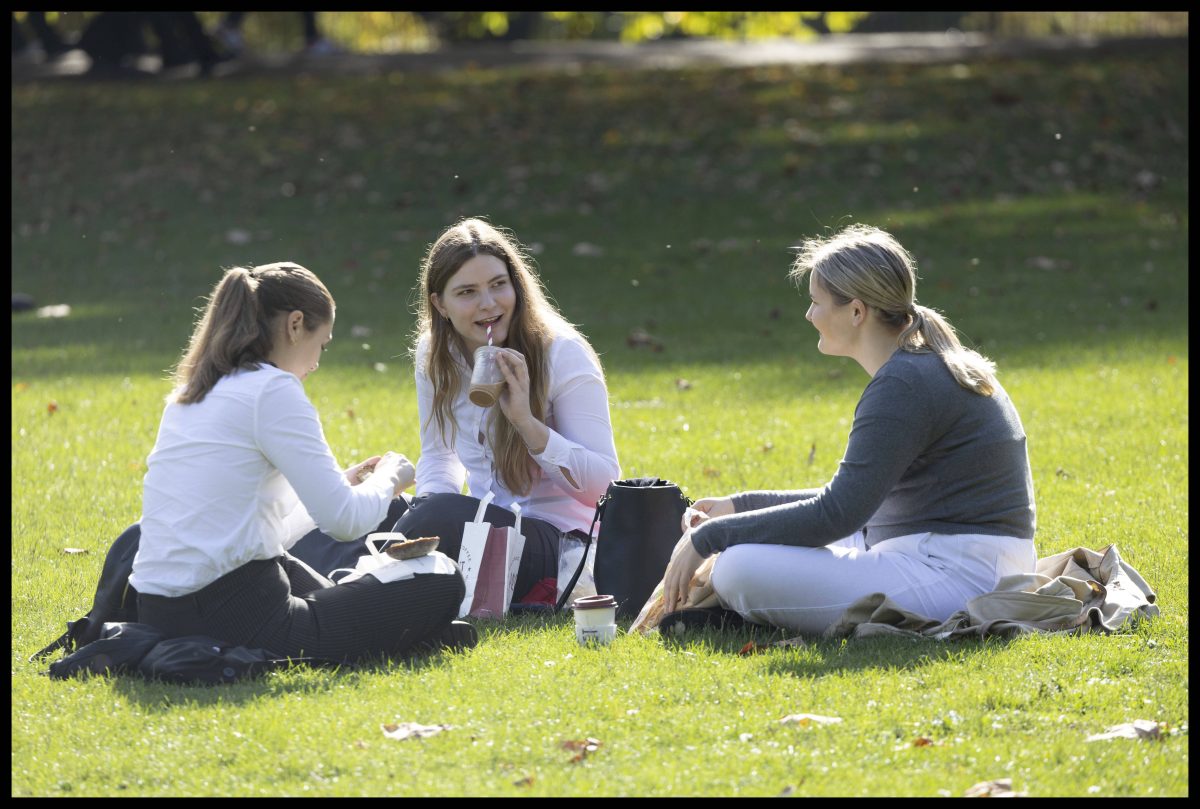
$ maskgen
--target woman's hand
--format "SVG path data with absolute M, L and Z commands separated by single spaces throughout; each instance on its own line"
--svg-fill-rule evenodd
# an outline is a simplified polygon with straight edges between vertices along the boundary
M 521 353 L 511 349 L 505 349 L 497 354 L 497 364 L 503 375 L 507 384 L 498 398 L 498 403 L 505 416 L 515 425 L 520 424 L 532 419 L 531 407 L 529 402 L 530 388 L 530 379 L 526 359 Z
M 393 470 L 399 477 L 393 494 L 397 496 L 415 483 L 415 466 L 403 455 L 389 451 L 382 456 L 375 465 L 375 472 L 391 476 Z
M 696 571 L 705 559 L 696 551 L 691 539 L 691 530 L 685 532 L 673 551 L 671 560 L 665 573 L 663 594 L 664 604 L 664 612 L 671 612 L 682 608 L 686 600 L 691 580 Z
M 533 417 L 529 400 L 530 388 L 530 380 L 526 359 L 520 352 L 505 348 L 497 356 L 497 363 L 507 383 L 498 400 L 499 407 L 521 436 L 531 454 L 537 455 L 545 450 L 549 437 L 549 429 L 545 424 Z
M 372 456 L 372 457 L 353 465 L 345 470 L 344 474 L 351 486 L 356 486 L 363 482 L 374 470 L 381 459 L 381 456 Z
M 712 518 L 729 515 L 736 512 L 731 497 L 702 498 L 691 505 L 684 513 L 682 523 L 682 530 L 688 531 Z

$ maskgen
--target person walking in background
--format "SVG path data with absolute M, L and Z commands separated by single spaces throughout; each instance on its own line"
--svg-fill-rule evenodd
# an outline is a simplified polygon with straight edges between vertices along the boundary
M 85 51 L 91 60 L 90 73 L 95 74 L 119 74 L 137 70 L 135 62 L 150 51 L 145 38 L 145 30 L 149 27 L 157 41 L 161 58 L 160 71 L 168 71 L 196 63 L 200 76 L 210 76 L 216 64 L 222 60 L 194 12 L 100 12 L 90 19 L 79 39 L 78 47 Z
M 236 11 L 227 13 L 213 35 L 224 49 L 232 56 L 239 56 L 245 50 L 244 40 L 241 29 L 246 12 Z M 303 54 L 310 56 L 321 56 L 339 53 L 342 49 L 321 35 L 316 18 L 317 12 L 311 11 L 300 12 L 303 23 L 305 42 Z
M 25 12 L 27 23 L 33 31 L 45 61 L 52 61 L 72 49 L 47 21 L 45 12 L 37 11 Z M 14 56 L 27 55 L 34 45 L 25 34 L 15 13 L 12 13 L 12 51 Z
M 823 488 L 788 491 L 753 491 L 696 501 L 664 578 L 664 609 L 680 610 L 692 577 L 705 558 L 718 552 L 710 580 L 721 604 L 749 621 L 806 633 L 824 632 L 857 598 L 881 591 L 900 606 L 939 621 L 964 608 L 968 599 L 993 590 L 1000 577 L 1033 572 L 1036 563 L 1034 491 L 1024 429 L 1013 403 L 995 376 L 993 363 L 961 345 L 952 327 L 939 313 L 917 304 L 915 259 L 888 232 L 855 224 L 829 238 L 806 240 L 792 271 L 793 281 L 807 283 L 811 302 L 806 317 L 819 333 L 818 350 L 827 355 L 853 357 L 871 378 L 858 402 L 845 454 L 834 477 Z M 719 611 L 678 611 L 663 618 L 659 628 L 715 623 L 727 617 Z
M 129 583 L 138 593 L 138 620 L 170 636 L 207 635 L 234 645 L 265 648 L 280 656 L 352 660 L 378 655 L 406 654 L 425 647 L 474 645 L 476 632 L 468 624 L 451 621 L 466 590 L 455 564 L 438 553 L 424 574 L 385 583 L 369 575 L 336 585 L 290 555 L 287 548 L 316 525 L 340 540 L 353 540 L 378 524 L 395 498 L 414 482 L 415 468 L 404 456 L 389 452 L 341 470 L 336 462 L 303 386 L 333 336 L 334 300 L 312 271 L 284 262 L 227 271 L 215 288 L 175 373 L 177 386 L 169 396 L 145 476 L 140 541 Z M 374 472 L 363 481 L 359 473 L 371 467 Z

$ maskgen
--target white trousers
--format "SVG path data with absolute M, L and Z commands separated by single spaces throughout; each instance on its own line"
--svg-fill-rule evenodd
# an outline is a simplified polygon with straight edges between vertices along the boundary
M 1037 559 L 1033 540 L 983 535 L 916 534 L 882 541 L 867 549 L 862 532 L 822 547 L 804 547 L 770 544 L 744 544 L 728 547 L 716 560 L 711 581 L 721 603 L 754 623 L 774 625 L 805 634 L 820 634 L 840 617 L 849 605 L 861 597 L 881 591 L 903 608 L 939 621 L 964 608 L 969 599 L 993 590 L 1002 576 L 1033 572 Z

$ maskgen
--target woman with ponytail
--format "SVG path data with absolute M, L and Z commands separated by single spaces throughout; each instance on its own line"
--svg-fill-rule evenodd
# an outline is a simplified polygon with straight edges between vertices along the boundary
M 610 419 L 608 395 L 600 360 L 586 339 L 551 304 L 529 259 L 513 236 L 481 219 L 466 219 L 445 230 L 428 250 L 420 272 L 417 328 L 412 349 L 421 429 L 421 454 L 416 469 L 416 498 L 394 528 L 408 536 L 437 535 L 447 555 L 457 557 L 464 525 L 473 519 L 482 496 L 495 494 L 485 518 L 494 525 L 512 526 L 516 520 L 510 506 L 520 505 L 525 545 L 513 596 L 514 602 L 554 600 L 560 537 L 564 534 L 587 534 L 598 500 L 620 472 Z M 490 343 L 503 348 L 498 361 L 506 384 L 495 405 L 486 408 L 470 402 L 468 392 L 475 349 Z
M 818 350 L 827 355 L 853 357 L 871 378 L 859 400 L 844 456 L 834 477 L 823 488 L 786 491 L 755 491 L 699 500 L 664 578 L 665 609 L 681 608 L 692 576 L 705 557 L 719 552 L 710 580 L 726 612 L 681 611 L 667 616 L 659 626 L 704 624 L 739 618 L 806 633 L 823 633 L 857 598 L 881 591 L 901 607 L 939 621 L 964 608 L 969 599 L 994 589 L 1001 576 L 1033 572 L 1036 561 L 1034 493 L 1024 431 L 1015 407 L 995 376 L 995 364 L 961 344 L 952 327 L 940 314 L 916 303 L 916 261 L 888 232 L 855 224 L 828 238 L 805 241 L 790 275 L 798 285 L 806 281 L 811 302 L 806 317 L 819 334 Z
M 426 574 L 384 584 L 370 575 L 337 586 L 288 553 L 295 541 L 316 527 L 344 542 L 363 535 L 384 520 L 394 499 L 414 482 L 415 468 L 404 456 L 389 452 L 341 470 L 325 440 L 319 419 L 302 386 L 333 336 L 334 300 L 315 274 L 294 263 L 229 269 L 216 286 L 175 372 L 176 386 L 168 398 L 153 451 L 148 457 L 140 527 L 140 543 L 129 582 L 138 594 L 138 619 L 170 636 L 204 635 L 235 645 L 267 649 L 278 656 L 345 660 L 474 643 L 474 629 L 453 621 L 465 589 L 460 573 L 448 560 L 435 560 Z

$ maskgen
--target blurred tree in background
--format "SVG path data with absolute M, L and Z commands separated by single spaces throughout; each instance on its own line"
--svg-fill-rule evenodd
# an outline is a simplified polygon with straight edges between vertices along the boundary
M 364 53 L 434 50 L 445 45 L 464 42 L 534 40 L 606 40 L 632 43 L 673 38 L 710 38 L 745 41 L 768 38 L 809 39 L 828 34 L 962 30 L 982 32 L 996 36 L 1031 37 L 1054 35 L 1127 36 L 1188 36 L 1188 12 L 871 12 L 647 11 L 623 12 L 563 11 L 554 12 L 450 11 L 408 12 L 320 12 L 318 22 L 323 35 L 350 51 Z M 263 53 L 299 51 L 304 41 L 300 15 L 293 12 L 248 12 L 242 30 L 249 49 Z M 64 35 L 75 38 L 96 12 L 47 12 L 47 19 Z M 223 16 L 223 12 L 198 12 L 207 29 L 212 31 Z M 25 12 L 13 12 L 20 21 Z

